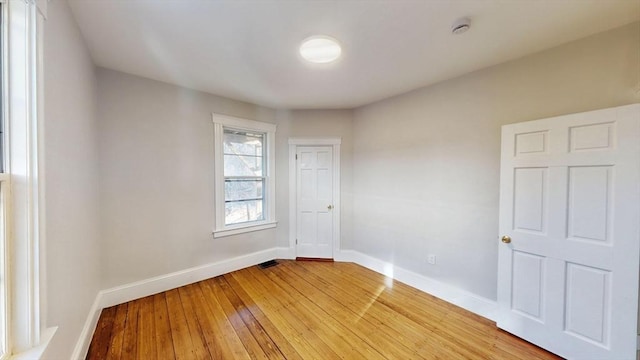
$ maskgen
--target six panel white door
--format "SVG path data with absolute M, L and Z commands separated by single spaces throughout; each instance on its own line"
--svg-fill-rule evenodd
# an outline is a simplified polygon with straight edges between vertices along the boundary
M 640 104 L 503 126 L 502 132 L 500 211 L 500 235 L 511 237 L 511 243 L 500 243 L 498 274 L 499 327 L 564 357 L 578 359 L 635 359 L 636 353 L 640 235 Z
M 333 150 L 331 146 L 322 146 L 314 147 L 298 146 L 297 151 L 296 177 L 297 181 L 297 226 L 296 237 L 297 241 L 296 252 L 297 257 L 324 258 L 333 258 L 333 191 Z

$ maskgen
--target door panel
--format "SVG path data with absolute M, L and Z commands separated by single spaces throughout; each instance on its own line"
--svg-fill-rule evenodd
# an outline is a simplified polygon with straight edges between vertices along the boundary
M 544 289 L 543 285 L 544 275 L 544 257 L 522 252 L 515 251 L 513 257 L 513 276 L 512 299 L 512 309 L 517 312 L 542 322 L 543 311 L 542 311 L 544 295 Z
M 500 309 L 498 326 L 542 347 L 568 358 L 593 359 L 634 359 L 636 352 L 638 301 L 638 278 L 640 241 L 640 104 L 503 126 L 502 139 L 500 206 L 500 234 L 511 237 L 511 243 L 501 243 L 499 247 L 498 301 Z
M 609 222 L 611 218 L 610 200 L 612 170 L 612 166 L 601 166 L 589 167 L 585 166 L 583 167 L 569 167 L 569 187 L 568 228 L 569 238 L 602 242 L 609 242 L 610 238 L 608 231 L 610 228 Z
M 516 168 L 514 178 L 514 229 L 535 232 L 545 232 L 545 218 L 547 217 L 546 202 L 546 196 L 547 168 Z
M 531 154 L 535 154 L 546 153 L 548 150 L 548 134 L 545 130 L 540 132 L 536 132 L 519 134 L 516 135 L 516 150 L 515 152 L 516 156 L 520 155 Z
M 571 152 L 602 150 L 611 149 L 614 137 L 614 123 L 602 123 L 592 125 L 578 126 L 570 128 L 570 143 Z
M 567 289 L 566 316 L 566 332 L 575 336 L 588 339 L 603 345 L 607 344 L 609 332 L 608 321 L 610 317 L 610 272 L 595 268 L 572 263 L 567 263 L 566 279 Z

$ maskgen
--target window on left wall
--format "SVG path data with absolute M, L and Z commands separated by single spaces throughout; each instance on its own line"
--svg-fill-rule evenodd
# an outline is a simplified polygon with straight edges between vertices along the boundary
M 0 175 L 0 235 L 4 249 L 1 263 L 2 305 L 3 324 L 2 335 L 4 358 L 40 358 L 56 331 L 55 327 L 47 327 L 41 318 L 42 302 L 46 295 L 41 289 L 41 259 L 45 259 L 43 240 L 46 232 L 41 216 L 44 203 L 42 164 L 39 160 L 43 158 L 44 144 L 39 130 L 43 128 L 44 101 L 43 72 L 44 27 L 47 15 L 47 0 L 21 1 L 0 1 L 2 38 L 1 44 L 2 82 L 1 112 L 2 124 L 2 171 Z
M 275 200 L 274 147 L 276 125 L 272 124 L 218 114 L 213 114 L 213 119 L 215 130 L 215 159 L 214 163 L 215 177 L 215 207 L 216 213 L 215 220 L 214 237 L 219 237 L 276 227 L 275 214 Z

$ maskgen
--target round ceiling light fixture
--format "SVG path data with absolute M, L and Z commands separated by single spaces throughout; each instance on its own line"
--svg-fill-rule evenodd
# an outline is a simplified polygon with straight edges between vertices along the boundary
M 336 60 L 341 56 L 342 50 L 340 44 L 333 38 L 326 36 L 313 36 L 304 40 L 299 48 L 299 52 L 303 59 L 310 62 L 319 64 L 330 63 Z
M 454 21 L 451 28 L 452 34 L 457 35 L 461 34 L 469 30 L 471 22 L 469 18 L 468 17 L 464 17 Z

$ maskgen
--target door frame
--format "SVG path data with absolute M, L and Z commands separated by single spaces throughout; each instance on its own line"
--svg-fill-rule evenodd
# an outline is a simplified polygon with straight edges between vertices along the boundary
M 340 160 L 341 138 L 337 137 L 328 137 L 324 138 L 289 138 L 288 142 L 289 146 L 289 247 L 294 259 L 297 254 L 296 240 L 297 226 L 297 176 L 296 155 L 298 146 L 331 146 L 333 155 L 333 194 L 334 198 L 333 205 L 333 235 L 332 258 L 334 258 L 341 247 L 340 224 L 340 212 L 341 206 L 340 197 L 341 193 L 340 188 Z

